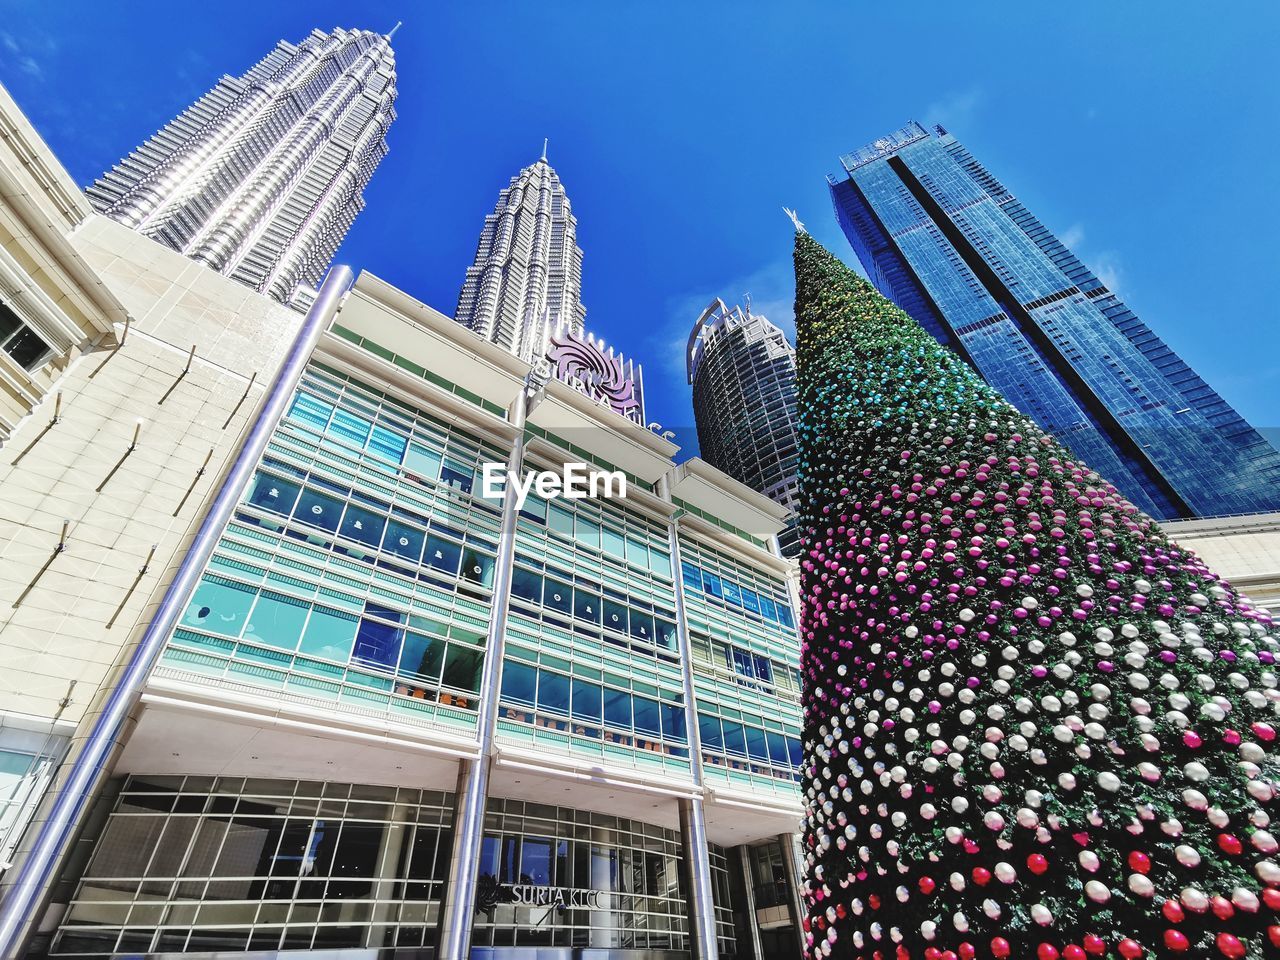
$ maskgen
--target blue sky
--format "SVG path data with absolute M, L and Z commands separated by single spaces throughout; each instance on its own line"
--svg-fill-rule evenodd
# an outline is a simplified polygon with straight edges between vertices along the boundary
M 751 294 L 756 310 L 789 327 L 791 310 L 790 230 L 780 207 L 795 206 L 818 238 L 851 263 L 855 259 L 833 220 L 824 180 L 841 154 L 913 119 L 945 124 L 1230 401 L 1260 427 L 1280 427 L 1280 313 L 1277 278 L 1280 195 L 1275 179 L 1280 103 L 1273 63 L 1280 41 L 1280 6 L 1242 3 L 1227 12 L 1200 3 L 597 3 L 242 2 L 15 3 L 0 1 L 0 76 L 77 181 L 85 184 L 210 87 L 221 73 L 241 73 L 279 38 L 299 39 L 313 27 L 403 28 L 395 37 L 400 93 L 390 148 L 339 259 L 379 275 L 450 314 L 485 215 L 510 176 L 538 156 L 544 135 L 578 217 L 589 327 L 644 365 L 649 418 L 687 431 L 692 421 L 681 351 L 689 327 L 709 298 Z

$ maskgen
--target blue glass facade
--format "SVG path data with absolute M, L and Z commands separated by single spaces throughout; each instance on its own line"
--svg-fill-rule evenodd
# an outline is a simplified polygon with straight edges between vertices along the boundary
M 965 358 L 1014 405 L 1053 433 L 1136 504 L 1160 519 L 1280 510 L 1280 453 L 1197 375 L 949 134 L 914 123 L 841 158 L 846 176 L 829 180 L 836 216 L 873 283 L 945 345 Z

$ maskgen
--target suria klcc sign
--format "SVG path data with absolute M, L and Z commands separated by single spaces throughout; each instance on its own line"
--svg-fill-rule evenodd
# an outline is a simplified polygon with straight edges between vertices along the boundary
M 556 378 L 640 425 L 645 426 L 643 401 L 642 368 L 609 348 L 589 333 L 582 337 L 563 327 L 551 335 L 547 356 Z
M 599 909 L 602 907 L 601 890 L 555 887 L 530 884 L 505 885 L 502 889 L 507 896 L 509 902 L 520 906 Z

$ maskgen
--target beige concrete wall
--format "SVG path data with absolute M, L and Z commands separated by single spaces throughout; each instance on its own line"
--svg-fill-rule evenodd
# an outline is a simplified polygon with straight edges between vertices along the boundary
M 1242 517 L 1172 522 L 1162 525 L 1167 534 L 1182 546 L 1197 553 L 1213 571 L 1231 583 L 1258 606 L 1264 607 L 1280 617 L 1280 514 L 1262 514 Z
M 128 640 L 137 637 L 163 591 L 173 566 L 201 518 L 210 493 L 238 447 L 242 433 L 300 323 L 301 316 L 106 219 L 93 216 L 71 238 L 75 247 L 128 309 L 132 319 L 123 347 L 91 349 L 76 358 L 30 418 L 24 419 L 0 452 L 0 711 L 52 718 L 73 680 L 76 685 L 61 719 L 79 722 Z M 50 424 L 55 394 L 63 396 L 61 421 Z M 64 550 L 55 553 L 66 520 L 71 521 Z M 154 544 L 157 550 L 145 574 L 139 574 Z M 192 343 L 198 348 L 188 371 L 183 374 Z M 128 450 L 140 422 L 139 445 Z

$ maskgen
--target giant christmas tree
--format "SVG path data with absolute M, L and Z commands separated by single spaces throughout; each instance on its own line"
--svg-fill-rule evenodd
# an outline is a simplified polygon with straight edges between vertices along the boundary
M 919 958 L 1260 957 L 1277 955 L 1280 866 L 1273 826 L 1277 684 L 1271 623 L 1096 475 L 805 233 L 797 233 L 795 252 L 803 510 L 803 662 L 806 716 L 806 927 L 810 958 Z

